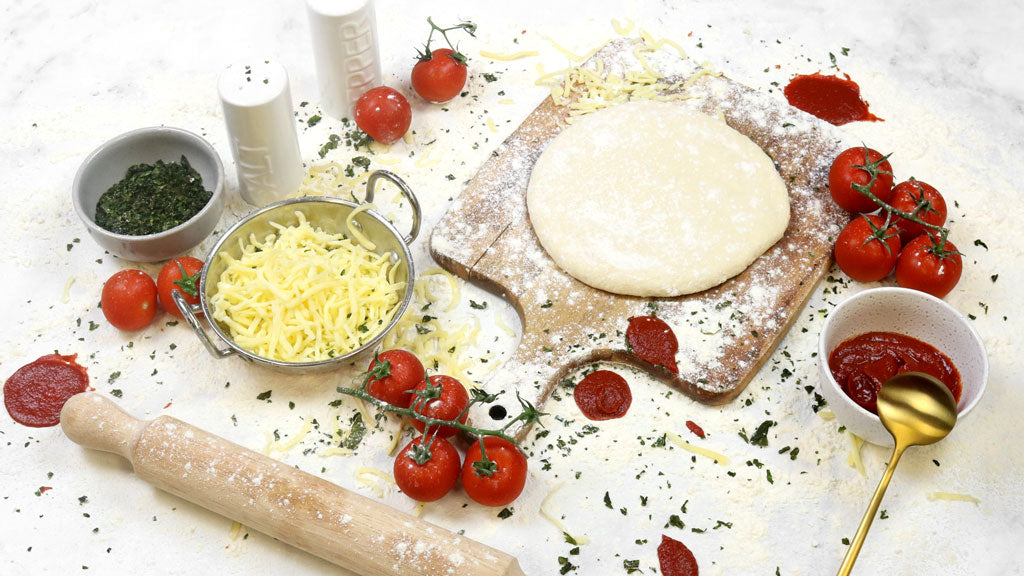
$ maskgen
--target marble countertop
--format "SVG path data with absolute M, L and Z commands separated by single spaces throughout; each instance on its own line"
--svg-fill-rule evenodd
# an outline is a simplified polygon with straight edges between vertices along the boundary
M 907 453 L 859 560 L 857 574 L 1019 575 L 1024 565 L 1024 458 L 1020 346 L 1024 251 L 1018 247 L 1018 215 L 1024 213 L 1024 82 L 1024 6 L 997 2 L 888 3 L 750 2 L 501 3 L 378 1 L 376 9 L 385 82 L 411 96 L 408 78 L 415 50 L 425 40 L 427 15 L 442 23 L 469 17 L 479 25 L 478 37 L 459 40 L 472 60 L 468 96 L 443 107 L 412 98 L 416 137 L 372 158 L 403 175 L 420 195 L 428 231 L 495 147 L 549 94 L 536 83 L 539 62 L 547 73 L 566 67 L 564 49 L 583 54 L 627 28 L 674 40 L 694 59 L 775 97 L 794 74 L 839 71 L 852 76 L 881 122 L 849 124 L 846 134 L 893 155 L 895 169 L 936 185 L 951 203 L 949 228 L 964 254 L 965 278 L 945 300 L 972 319 L 988 347 L 991 369 L 987 396 L 946 442 Z M 218 149 L 228 174 L 228 203 L 217 234 L 253 209 L 240 198 L 217 95 L 217 77 L 227 65 L 249 59 L 274 58 L 288 69 L 304 159 L 320 163 L 319 148 L 341 125 L 327 117 L 314 128 L 305 123 L 319 100 L 304 4 L 296 0 L 174 3 L 72 0 L 55 4 L 14 0 L 0 7 L 0 126 L 0 225 L 9 235 L 0 252 L 6 273 L 0 291 L 6 304 L 0 379 L 45 353 L 77 353 L 98 392 L 122 391 L 118 403 L 139 418 L 170 414 L 259 451 L 275 434 L 294 435 L 308 417 L 324 418 L 336 387 L 358 371 L 286 379 L 232 359 L 209 358 L 193 334 L 164 313 L 145 331 L 121 334 L 106 323 L 97 305 L 103 281 L 118 270 L 135 266 L 155 275 L 160 265 L 137 265 L 104 253 L 89 237 L 70 204 L 70 185 L 81 160 L 101 142 L 139 126 L 170 125 L 200 133 Z M 636 412 L 593 435 L 582 434 L 571 400 L 549 404 L 551 438 L 571 440 L 571 452 L 536 447 L 527 490 L 504 520 L 457 493 L 420 511 L 424 518 L 515 555 L 529 575 L 558 574 L 566 559 L 576 574 L 619 574 L 631 559 L 648 575 L 656 570 L 660 533 L 680 539 L 695 552 L 703 574 L 802 575 L 828 573 L 837 568 L 890 453 L 879 446 L 863 447 L 864 475 L 846 463 L 851 443 L 838 424 L 815 413 L 804 385 L 817 385 L 814 351 L 822 313 L 864 286 L 818 292 L 773 358 L 735 403 L 719 407 L 701 406 L 641 375 L 631 375 Z M 59 428 L 30 429 L 17 424 L 0 413 L 0 572 L 24 574 L 119 573 L 338 574 L 338 568 L 145 484 L 116 456 L 85 451 L 65 438 Z M 353 476 L 359 466 L 389 467 L 386 432 L 376 431 L 355 456 L 326 458 L 289 450 L 273 456 L 412 514 L 416 505 L 392 488 L 377 496 Z M 730 454 L 731 465 L 717 468 L 677 451 L 647 449 L 644 442 L 690 418 L 710 429 L 709 444 Z M 454 321 L 483 322 L 486 334 L 499 335 L 494 322 L 517 322 L 510 306 L 473 286 L 464 285 Z M 780 422 L 767 450 L 747 445 L 735 433 L 769 417 Z M 559 529 L 538 513 L 548 496 L 565 529 L 588 540 L 575 554 Z M 506 358 L 517 339 L 497 336 L 478 345 L 474 357 Z M 480 50 L 505 53 L 536 49 L 538 56 L 507 62 L 485 59 Z M 420 269 L 433 268 L 423 239 L 413 246 Z M 937 492 L 968 494 L 978 502 L 928 499 Z M 493 316 L 470 309 L 468 298 L 492 303 Z M 777 452 L 788 444 L 802 447 L 798 459 Z M 673 513 L 685 521 L 685 531 L 667 524 Z M 191 253 L 204 258 L 213 237 Z M 273 387 L 274 403 L 256 397 Z M 434 157 L 423 156 L 431 137 Z

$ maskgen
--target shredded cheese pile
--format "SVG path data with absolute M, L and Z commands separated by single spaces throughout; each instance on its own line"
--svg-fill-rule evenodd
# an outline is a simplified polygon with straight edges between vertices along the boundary
M 218 256 L 227 264 L 217 283 L 217 292 L 211 299 L 214 319 L 227 327 L 234 343 L 262 357 L 288 362 L 306 362 L 324 360 L 352 351 L 371 339 L 391 322 L 406 283 L 394 281 L 395 269 L 387 255 L 377 255 L 337 233 L 329 233 L 311 226 L 301 212 L 295 212 L 300 224 L 287 227 L 274 224 L 278 232 L 259 240 L 252 235 L 238 260 L 222 251 Z
M 706 64 L 696 73 L 686 79 L 671 83 L 664 80 L 664 75 L 651 66 L 644 56 L 668 46 L 675 49 L 683 59 L 688 58 L 679 45 L 668 39 L 655 39 L 645 31 L 641 30 L 640 37 L 644 43 L 634 46 L 633 55 L 640 65 L 640 70 L 626 70 L 620 75 L 605 71 L 605 62 L 601 59 L 582 64 L 606 45 L 607 41 L 583 55 L 578 55 L 560 46 L 551 39 L 552 44 L 569 59 L 570 63 L 578 63 L 565 69 L 547 73 L 539 63 L 537 69 L 540 76 L 535 84 L 550 86 L 552 101 L 559 106 L 567 106 L 569 110 L 568 124 L 575 117 L 617 104 L 633 100 L 656 100 L 665 101 L 690 99 L 687 89 L 702 76 L 718 75 Z M 632 22 L 626 29 L 613 22 L 616 31 L 632 29 Z

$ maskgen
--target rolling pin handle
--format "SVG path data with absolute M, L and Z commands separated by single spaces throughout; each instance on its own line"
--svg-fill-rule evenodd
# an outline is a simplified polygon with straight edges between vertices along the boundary
M 134 446 L 146 423 L 131 416 L 110 399 L 95 392 L 87 392 L 73 395 L 65 404 L 61 411 L 60 422 L 64 432 L 73 442 L 88 448 L 117 454 L 131 461 Z

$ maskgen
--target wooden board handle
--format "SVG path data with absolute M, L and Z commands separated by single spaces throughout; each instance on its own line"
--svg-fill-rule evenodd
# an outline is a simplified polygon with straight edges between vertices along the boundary
M 82 393 L 71 398 L 62 411 L 61 424 L 68 437 L 83 446 L 120 454 L 131 462 L 136 473 L 148 483 L 364 576 L 405 576 L 455 574 L 462 576 L 524 576 L 514 557 L 404 513 L 165 415 L 148 422 L 134 419 L 112 401 L 96 393 Z

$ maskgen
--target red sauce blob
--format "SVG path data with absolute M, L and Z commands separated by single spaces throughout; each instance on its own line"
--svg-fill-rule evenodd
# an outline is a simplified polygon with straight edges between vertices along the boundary
M 699 576 L 699 570 L 696 559 L 690 550 L 679 541 L 663 535 L 662 540 L 657 550 L 661 573 L 665 576 Z
M 592 420 L 607 420 L 623 417 L 627 412 L 632 400 L 630 388 L 623 377 L 613 372 L 605 370 L 599 370 L 586 376 L 574 389 L 574 399 L 584 416 Z
M 902 334 L 890 332 L 869 332 L 844 341 L 831 352 L 828 361 L 832 375 L 851 399 L 870 412 L 877 414 L 877 394 L 882 384 L 897 374 L 914 371 L 927 373 L 942 381 L 951 391 L 955 400 L 959 402 L 962 390 L 960 374 L 950 359 L 944 354 L 929 344 Z
M 861 99 L 859 86 L 846 75 L 845 79 L 838 76 L 825 76 L 819 73 L 808 75 L 796 75 L 784 89 L 784 94 L 791 105 L 837 126 L 856 121 L 883 121 L 870 112 L 867 103 Z
M 678 342 L 672 329 L 662 320 L 653 316 L 630 317 L 626 333 L 626 341 L 631 350 L 639 357 L 650 362 L 664 367 L 674 373 L 678 374 L 678 368 L 675 358 L 678 348 Z
M 24 425 L 32 427 L 46 427 L 58 425 L 62 407 L 71 396 L 86 391 L 89 381 L 86 369 L 75 362 L 77 354 L 66 356 L 51 354 L 42 357 L 18 369 L 4 384 L 4 404 L 11 418 Z
M 701 426 L 692 421 L 687 420 L 685 424 L 690 431 L 697 436 L 701 438 L 705 438 L 705 433 Z

